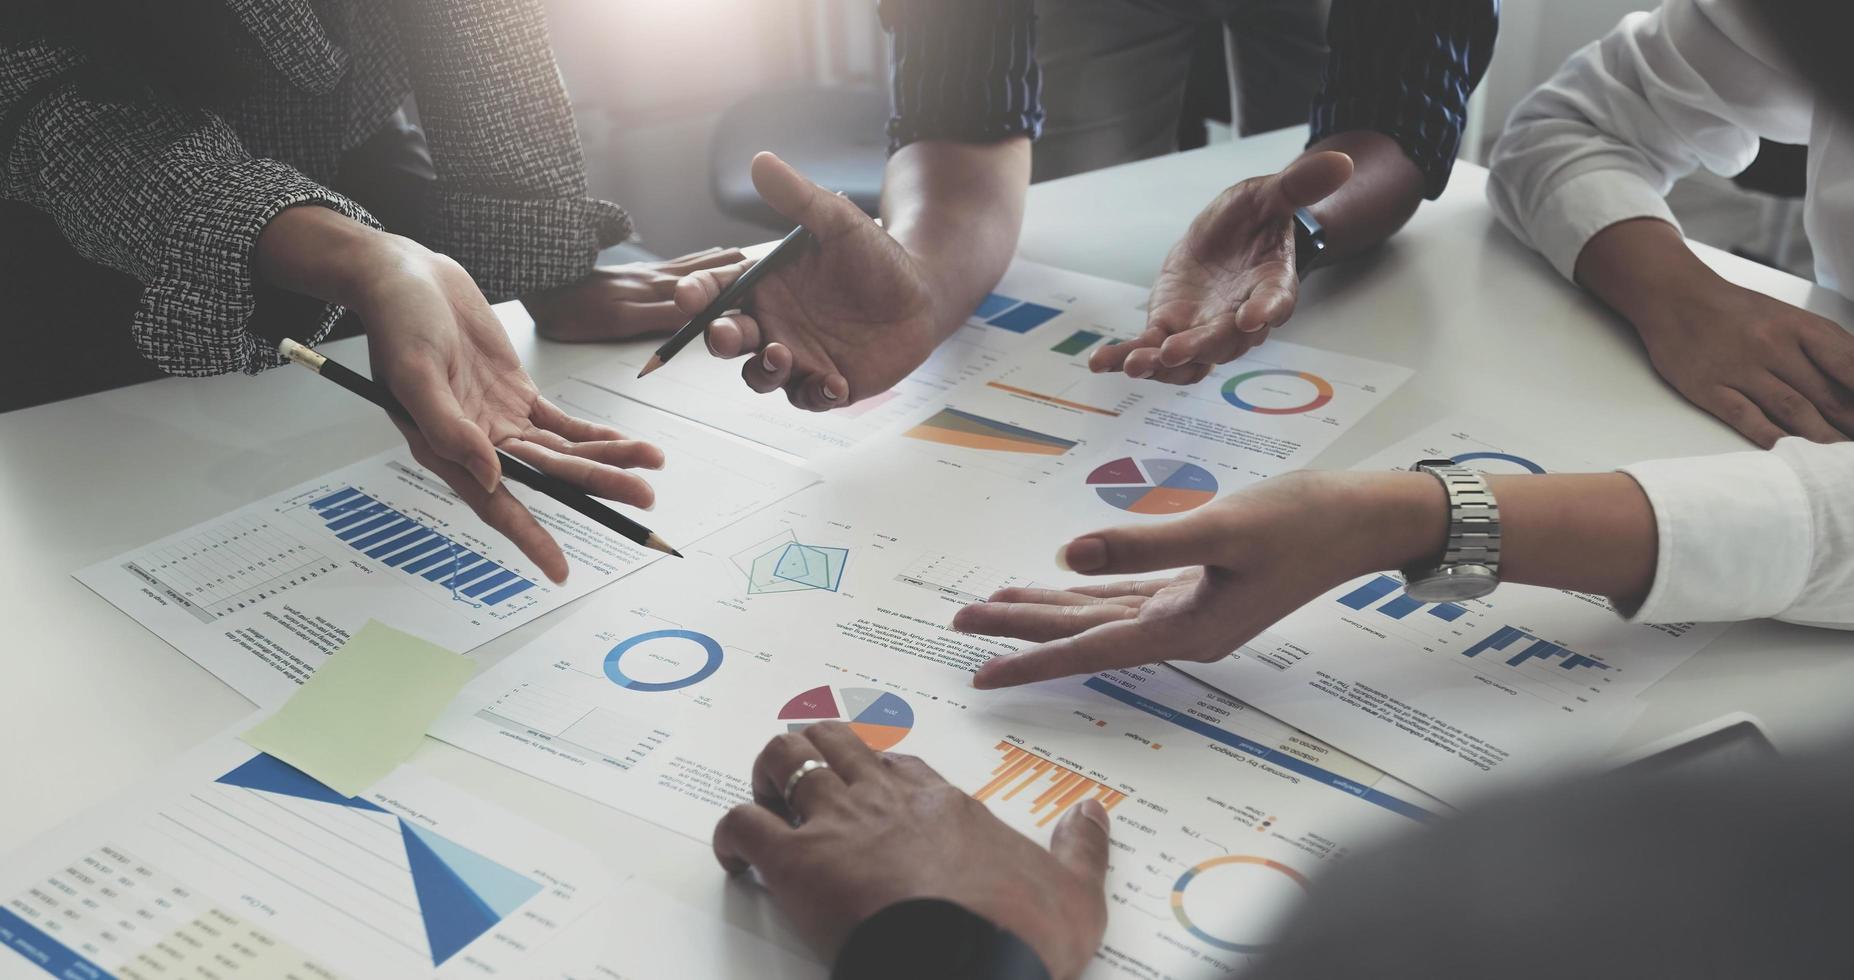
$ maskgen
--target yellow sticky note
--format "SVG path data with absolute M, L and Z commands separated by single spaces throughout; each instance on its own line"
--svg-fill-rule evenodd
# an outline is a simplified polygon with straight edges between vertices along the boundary
M 355 796 L 398 766 L 416 750 L 430 725 L 472 675 L 476 666 L 465 657 L 371 620 L 336 651 L 282 707 L 241 736 L 246 743 L 299 769 L 345 796 Z

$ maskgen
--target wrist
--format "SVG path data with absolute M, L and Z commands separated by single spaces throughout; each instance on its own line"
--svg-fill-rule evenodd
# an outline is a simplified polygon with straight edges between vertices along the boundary
M 1439 559 L 1448 539 L 1448 497 L 1440 481 L 1426 472 L 1334 473 L 1328 511 L 1346 516 L 1339 522 L 1341 550 L 1353 560 L 1346 577 L 1396 570 Z
M 298 206 L 281 211 L 267 224 L 257 240 L 254 259 L 259 277 L 277 287 L 358 310 L 364 307 L 383 282 L 403 273 L 408 263 L 431 253 L 411 240 L 384 232 L 320 206 Z
M 1644 338 L 1687 323 L 1694 306 L 1714 303 L 1721 294 L 1735 288 L 1697 257 L 1674 226 L 1654 217 L 1625 220 L 1604 228 L 1590 239 L 1579 254 L 1574 272 L 1576 281 L 1626 319 Z

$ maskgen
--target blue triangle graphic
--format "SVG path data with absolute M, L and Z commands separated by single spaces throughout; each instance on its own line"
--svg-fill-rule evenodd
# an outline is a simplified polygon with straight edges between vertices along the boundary
M 522 905 L 541 891 L 541 884 L 431 831 L 406 823 L 406 828 L 423 842 L 473 894 L 495 912 L 498 920 L 506 918 Z
M 269 793 L 383 813 L 388 812 L 378 806 L 358 797 L 344 797 L 305 773 L 267 754 L 261 753 L 215 780 L 219 783 Z
M 439 966 L 497 924 L 502 918 L 481 899 L 477 897 L 428 845 L 424 837 L 402 819 L 400 823 L 409 865 L 426 931 L 434 966 Z

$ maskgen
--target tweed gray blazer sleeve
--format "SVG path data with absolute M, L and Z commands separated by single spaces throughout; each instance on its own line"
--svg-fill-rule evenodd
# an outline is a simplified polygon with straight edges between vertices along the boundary
M 599 250 L 631 236 L 631 220 L 617 205 L 590 197 L 584 160 L 568 96 L 554 60 L 542 0 L 390 0 L 391 11 L 437 174 L 420 237 L 428 246 L 452 256 L 472 272 L 485 295 L 498 300 L 572 282 L 589 272 Z
M 37 208 L 53 218 L 68 243 L 84 257 L 135 277 L 145 287 L 130 327 L 138 349 L 168 374 L 195 376 L 262 369 L 278 363 L 273 344 L 250 330 L 257 303 L 251 258 L 258 235 L 273 215 L 291 206 L 316 203 L 363 222 L 375 223 L 362 208 L 280 162 L 251 158 L 232 129 L 212 114 L 168 105 L 147 94 L 114 86 L 105 91 L 88 79 L 82 54 L 43 41 L 0 41 L 0 196 Z M 342 311 L 335 306 L 310 306 L 311 323 L 290 327 L 311 341 L 327 333 Z

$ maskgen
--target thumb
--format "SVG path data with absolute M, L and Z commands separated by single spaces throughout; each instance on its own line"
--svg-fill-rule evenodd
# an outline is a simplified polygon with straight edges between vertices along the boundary
M 1067 570 L 1092 575 L 1138 573 L 1221 563 L 1224 534 L 1194 516 L 1159 523 L 1111 528 L 1075 538 L 1060 549 L 1056 559 L 1058 566 Z
M 844 197 L 830 192 L 809 180 L 777 156 L 769 152 L 760 152 L 752 161 L 751 176 L 756 189 L 769 206 L 783 216 L 805 227 L 822 242 L 851 231 L 868 220 L 862 211 Z
M 1291 209 L 1311 206 L 1332 195 L 1351 179 L 1355 164 L 1350 156 L 1336 151 L 1323 151 L 1302 156 L 1292 163 L 1277 176 L 1277 186 L 1287 206 Z
M 1090 797 L 1070 808 L 1053 832 L 1050 849 L 1054 857 L 1072 872 L 1082 877 L 1098 890 L 1104 887 L 1109 851 L 1109 820 L 1106 810 L 1098 800 Z

